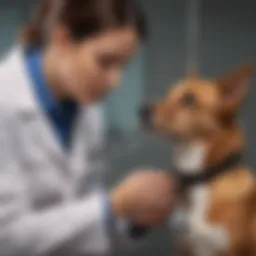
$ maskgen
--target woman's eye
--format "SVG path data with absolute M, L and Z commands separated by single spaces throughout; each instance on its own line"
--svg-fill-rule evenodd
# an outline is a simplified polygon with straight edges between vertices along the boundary
M 196 106 L 196 100 L 195 96 L 191 93 L 186 93 L 188 94 L 184 94 L 181 99 L 180 101 L 182 105 L 183 106 L 188 107 L 192 107 Z
M 108 56 L 102 56 L 98 58 L 98 62 L 101 67 L 101 68 L 105 69 L 109 69 L 118 64 L 118 62 L 117 58 Z
M 103 68 L 110 68 L 114 63 L 114 61 L 112 59 L 108 58 L 100 58 L 99 61 L 99 65 Z

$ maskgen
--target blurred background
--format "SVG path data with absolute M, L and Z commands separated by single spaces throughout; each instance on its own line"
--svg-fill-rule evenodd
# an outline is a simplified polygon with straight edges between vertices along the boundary
M 140 0 L 148 17 L 149 27 L 149 39 L 138 54 L 128 66 L 122 86 L 110 97 L 106 101 L 104 105 L 107 142 L 107 158 L 109 163 L 105 177 L 108 186 L 112 185 L 132 168 L 140 166 L 155 166 L 167 170 L 171 165 L 170 161 L 169 142 L 164 142 L 150 135 L 145 134 L 140 130 L 137 118 L 137 109 L 141 103 L 155 99 L 162 96 L 171 83 L 185 75 L 188 64 L 192 61 L 200 68 L 200 72 L 205 76 L 214 77 L 238 65 L 242 62 L 256 59 L 256 17 L 255 13 L 256 7 L 256 2 L 252 0 L 225 0 L 221 1 L 207 0 Z M 16 33 L 19 27 L 27 21 L 29 12 L 36 0 L 0 0 L 0 54 L 6 53 L 16 38 Z M 170 235 L 166 227 L 161 227 L 147 238 L 151 241 L 136 251 L 130 252 L 126 255 L 157 255 L 166 256 L 175 255 L 172 249 Z M 242 114 L 248 137 L 248 149 L 246 154 L 247 162 L 256 168 L 256 159 L 254 155 L 256 148 L 256 118 L 253 113 L 256 108 L 256 88 L 252 87 L 251 94 Z

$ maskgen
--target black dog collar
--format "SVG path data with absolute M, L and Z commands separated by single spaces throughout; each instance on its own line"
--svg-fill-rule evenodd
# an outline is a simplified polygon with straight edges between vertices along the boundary
M 202 170 L 196 174 L 185 174 L 180 170 L 174 169 L 174 174 L 178 181 L 180 188 L 185 189 L 192 186 L 199 184 L 203 184 L 209 182 L 213 180 L 220 175 L 231 170 L 234 167 L 238 165 L 243 163 L 243 156 L 242 152 L 234 152 L 226 157 L 223 161 L 211 167 L 207 168 L 204 170 Z

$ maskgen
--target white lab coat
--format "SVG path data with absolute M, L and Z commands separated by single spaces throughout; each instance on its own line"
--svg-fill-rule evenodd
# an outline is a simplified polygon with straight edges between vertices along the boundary
M 113 245 L 119 244 L 120 238 L 130 240 L 124 229 L 114 229 L 109 233 L 104 219 L 103 198 L 105 193 L 99 185 L 97 176 L 100 162 L 95 153 L 101 145 L 103 136 L 102 125 L 102 111 L 100 106 L 91 106 L 82 111 L 76 129 L 70 153 L 64 152 L 51 127 L 47 118 L 43 113 L 33 93 L 32 85 L 23 61 L 23 52 L 21 47 L 16 47 L 4 60 L 0 66 L 0 143 L 1 147 L 0 156 L 0 256 L 70 255 L 75 256 L 86 255 L 106 255 L 112 252 Z

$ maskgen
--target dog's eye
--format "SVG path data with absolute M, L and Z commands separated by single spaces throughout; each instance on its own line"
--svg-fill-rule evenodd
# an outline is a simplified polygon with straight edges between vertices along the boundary
M 195 96 L 191 93 L 186 93 L 188 94 L 183 95 L 180 101 L 180 103 L 183 105 L 181 106 L 191 107 L 196 106 L 196 100 Z

